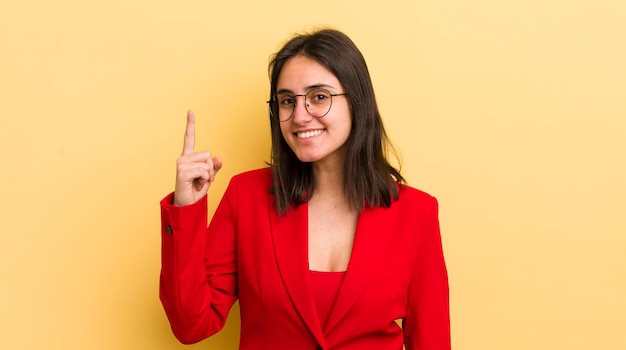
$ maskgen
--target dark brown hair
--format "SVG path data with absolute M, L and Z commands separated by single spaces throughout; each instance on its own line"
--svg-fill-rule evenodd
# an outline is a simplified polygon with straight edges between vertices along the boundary
M 311 33 L 298 35 L 289 40 L 272 58 L 269 67 L 270 83 L 270 100 L 275 97 L 279 75 L 283 67 L 288 60 L 296 56 L 304 56 L 317 62 L 333 73 L 344 87 L 349 102 L 352 119 L 352 130 L 346 142 L 347 149 L 344 171 L 344 189 L 346 197 L 353 208 L 360 212 L 364 207 L 389 206 L 399 196 L 397 182 L 403 183 L 404 179 L 398 170 L 388 163 L 386 155 L 390 146 L 377 105 L 371 80 L 366 63 L 360 51 L 349 37 L 339 31 L 331 29 L 323 29 Z M 271 191 L 276 197 L 275 205 L 279 213 L 285 213 L 292 204 L 298 205 L 307 202 L 314 193 L 312 163 L 301 162 L 287 144 L 281 133 L 279 120 L 275 116 L 279 115 L 277 110 L 272 110 L 270 117 L 272 145 L 271 161 L 273 180 Z M 270 108 L 275 108 L 275 104 L 270 104 Z

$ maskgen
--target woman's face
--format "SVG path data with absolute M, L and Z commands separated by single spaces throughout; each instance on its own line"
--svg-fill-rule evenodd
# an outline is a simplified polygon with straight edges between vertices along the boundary
M 304 96 L 295 96 L 295 108 L 290 119 L 280 123 L 281 132 L 287 143 L 301 162 L 313 162 L 319 165 L 343 167 L 345 156 L 345 144 L 351 132 L 351 113 L 346 95 L 332 96 L 332 103 L 331 108 L 325 116 L 318 118 L 311 115 L 306 109 Z M 277 85 L 277 93 L 285 93 L 292 96 L 297 95 L 304 95 L 318 88 L 324 89 L 333 94 L 341 94 L 346 93 L 336 76 L 318 62 L 303 56 L 295 56 L 286 62 L 279 75 Z M 310 103 L 309 110 L 315 111 L 314 103 Z

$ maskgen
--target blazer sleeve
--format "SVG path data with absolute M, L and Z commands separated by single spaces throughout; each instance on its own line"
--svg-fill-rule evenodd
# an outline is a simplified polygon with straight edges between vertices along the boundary
M 438 204 L 436 199 L 432 197 L 432 202 L 426 220 L 426 229 L 420 241 L 414 272 L 409 291 L 409 297 L 407 315 L 403 322 L 403 328 L 405 340 L 405 346 L 407 350 L 447 350 L 451 349 L 449 306 L 449 293 L 448 278 L 443 254 L 438 215 Z
M 233 194 L 232 181 L 217 209 L 209 227 L 207 229 L 207 201 L 206 197 L 191 205 L 183 207 L 172 206 L 173 193 L 161 200 L 162 242 L 162 265 L 160 277 L 160 298 L 174 334 L 181 343 L 188 344 L 195 343 L 206 338 L 222 329 L 230 309 L 237 298 L 236 227 L 236 207 Z

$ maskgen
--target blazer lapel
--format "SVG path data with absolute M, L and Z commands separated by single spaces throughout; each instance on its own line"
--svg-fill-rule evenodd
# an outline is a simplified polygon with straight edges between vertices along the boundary
M 310 281 L 308 277 L 308 245 L 307 241 L 308 221 L 308 207 L 305 203 L 296 207 L 292 206 L 286 215 L 280 216 L 274 209 L 270 210 L 271 231 L 278 267 L 288 293 L 298 313 L 319 344 L 325 347 L 325 342 L 315 306 Z M 273 202 L 269 208 L 274 208 Z
M 389 220 L 388 208 L 377 207 L 373 208 L 367 208 L 362 211 L 358 219 L 355 238 L 348 268 L 336 299 L 327 321 L 324 327 L 324 333 L 327 334 L 338 324 L 354 305 L 363 291 L 368 287 L 372 277 L 382 265 L 381 256 L 385 250 L 391 234 L 386 227 L 385 223 Z

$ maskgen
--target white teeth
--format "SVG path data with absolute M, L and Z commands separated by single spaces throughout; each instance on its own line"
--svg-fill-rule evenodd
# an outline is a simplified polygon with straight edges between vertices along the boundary
M 323 131 L 324 130 L 311 130 L 313 131 L 308 131 L 297 133 L 297 137 L 300 138 L 309 138 L 311 137 L 320 135 Z

